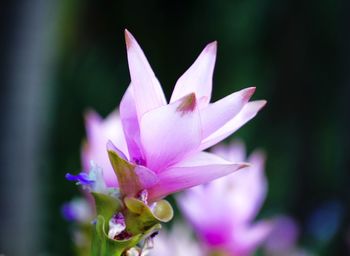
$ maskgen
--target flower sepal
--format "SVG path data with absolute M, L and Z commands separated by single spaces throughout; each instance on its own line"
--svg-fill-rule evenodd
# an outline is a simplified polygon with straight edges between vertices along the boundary
M 165 200 L 161 200 L 154 203 L 150 206 L 138 199 L 130 197 L 128 197 L 123 200 L 127 209 L 125 216 L 127 229 L 132 233 L 142 233 L 149 229 L 156 224 L 162 222 L 167 222 L 171 220 L 173 216 L 173 210 L 170 204 Z

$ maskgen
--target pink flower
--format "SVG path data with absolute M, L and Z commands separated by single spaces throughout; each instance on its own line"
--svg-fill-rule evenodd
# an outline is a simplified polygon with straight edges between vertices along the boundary
M 264 168 L 265 156 L 260 152 L 255 152 L 247 159 L 251 163 L 250 167 L 231 175 L 216 180 L 210 183 L 190 189 L 177 198 L 180 208 L 188 220 L 194 228 L 198 237 L 209 251 L 219 251 L 225 253 L 224 255 L 244 256 L 252 254 L 268 235 L 271 229 L 271 223 L 268 221 L 263 221 L 253 222 L 266 196 L 267 184 L 264 172 Z M 228 147 L 222 146 L 216 147 L 214 152 L 230 161 L 241 161 L 245 159 L 245 152 L 243 144 L 237 143 Z
M 87 137 L 87 141 L 83 144 L 81 157 L 82 161 L 83 169 L 87 171 L 90 169 L 91 161 L 95 162 L 99 166 L 103 169 L 103 175 L 105 182 L 107 186 L 116 186 L 116 177 L 113 169 L 110 163 L 106 149 L 106 144 L 110 139 L 122 152 L 127 152 L 126 140 L 124 136 L 121 122 L 118 111 L 116 110 L 111 113 L 103 120 L 96 112 L 90 110 L 86 113 L 85 118 L 86 131 Z
M 113 136 L 119 136 L 119 141 L 106 133 L 104 124 L 96 125 L 97 129 L 90 129 L 91 124 L 87 124 L 88 132 L 88 148 L 91 155 L 83 157 L 94 161 L 106 170 L 105 176 L 107 185 L 112 186 L 117 186 L 117 179 L 110 170 L 110 165 L 107 161 L 107 156 L 100 149 L 106 142 L 107 138 L 114 142 L 108 144 L 108 150 L 116 152 L 129 165 L 124 164 L 128 171 L 134 171 L 139 180 L 132 185 L 128 184 L 123 188 L 128 188 L 127 194 L 135 193 L 137 189 L 147 189 L 151 201 L 161 198 L 171 193 L 204 183 L 233 172 L 247 165 L 245 163 L 229 162 L 209 153 L 201 152 L 230 135 L 255 116 L 258 111 L 265 105 L 266 101 L 256 101 L 248 102 L 256 88 L 249 88 L 241 90 L 213 103 L 209 103 L 212 89 L 212 79 L 216 55 L 216 41 L 207 45 L 195 62 L 179 79 L 176 84 L 169 103 L 168 104 L 161 87 L 140 47 L 132 35 L 126 29 L 125 34 L 131 82 L 121 102 L 119 109 L 124 138 L 122 137 L 117 116 L 114 123 L 118 123 L 114 130 Z M 124 137 L 128 148 L 125 150 Z M 95 142 L 91 142 L 91 138 L 96 138 Z M 134 190 L 129 188 L 136 186 Z

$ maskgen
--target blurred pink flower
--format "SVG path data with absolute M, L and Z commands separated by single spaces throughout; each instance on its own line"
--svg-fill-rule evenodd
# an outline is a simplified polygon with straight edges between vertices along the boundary
M 267 187 L 267 183 L 264 172 L 264 168 L 265 158 L 263 153 L 256 151 L 247 159 L 251 166 L 234 174 L 216 180 L 208 184 L 198 186 L 187 191 L 180 195 L 177 200 L 182 211 L 187 219 L 193 226 L 198 237 L 203 244 L 210 251 L 218 251 L 226 255 L 238 256 L 251 255 L 264 240 L 271 230 L 272 226 L 271 221 L 260 221 L 253 223 L 256 216 L 261 207 L 266 195 Z M 241 161 L 245 159 L 245 152 L 244 145 L 240 143 L 236 143 L 227 147 L 222 145 L 215 148 L 213 152 L 231 161 Z
M 185 224 L 177 222 L 173 226 L 173 228 L 169 231 L 163 230 L 159 235 L 154 238 L 154 246 L 150 252 L 149 256 L 183 256 L 187 255 L 194 256 L 203 256 L 204 254 L 203 250 L 200 247 L 197 241 L 191 236 L 191 232 Z
M 109 143 L 109 150 L 114 150 L 125 160 L 136 168 L 136 174 L 142 187 L 147 189 L 151 200 L 158 199 L 177 191 L 211 181 L 216 178 L 226 175 L 246 166 L 246 163 L 229 162 L 209 153 L 201 152 L 206 148 L 210 147 L 230 135 L 255 116 L 258 111 L 266 104 L 265 100 L 248 102 L 255 90 L 253 87 L 241 90 L 213 103 L 209 103 L 212 89 L 212 79 L 216 55 L 216 41 L 207 45 L 195 62 L 178 80 L 168 105 L 161 87 L 140 47 L 132 35 L 126 29 L 125 34 L 131 82 L 120 104 L 120 121 L 116 114 L 112 118 L 113 122 L 107 118 L 107 125 L 99 121 L 95 121 L 93 116 L 88 118 L 87 126 L 88 134 L 87 149 L 83 154 L 83 159 L 93 160 L 105 170 L 106 182 L 108 186 L 117 186 L 117 178 L 113 173 L 106 154 L 102 149 L 109 138 L 113 143 Z M 117 124 L 113 130 L 113 134 L 109 134 L 111 122 Z M 120 123 L 121 121 L 124 137 L 121 131 Z

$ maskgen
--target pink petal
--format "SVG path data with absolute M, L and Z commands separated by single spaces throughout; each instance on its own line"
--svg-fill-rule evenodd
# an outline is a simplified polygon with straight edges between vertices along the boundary
M 211 104 L 204 108 L 200 111 L 202 127 L 203 131 L 203 138 L 207 137 L 220 128 L 226 123 L 232 119 L 235 115 L 239 113 L 244 106 L 249 100 L 255 91 L 255 87 L 251 87 L 239 91 L 232 94 L 222 99 Z
M 156 172 L 178 162 L 182 159 L 189 153 L 198 148 L 201 140 L 201 132 L 199 112 L 196 105 L 196 99 L 193 93 L 176 102 L 156 109 L 146 113 L 141 120 L 141 139 L 146 158 L 146 163 L 149 168 Z
M 175 166 L 174 166 L 157 174 L 160 180 L 158 184 L 151 188 L 149 192 L 152 198 L 161 198 L 169 194 L 195 186 L 206 183 L 218 178 L 229 174 L 240 169 L 248 166 L 248 163 L 234 163 L 228 162 L 212 154 L 204 152 L 200 152 Z
M 233 133 L 250 120 L 254 117 L 260 109 L 266 105 L 266 101 L 264 100 L 258 100 L 260 101 L 256 101 L 248 102 L 243 108 L 234 118 L 229 121 L 222 127 L 208 137 L 203 140 L 200 147 L 200 150 L 204 150 L 212 146 L 221 141 Z
M 137 162 L 137 160 L 144 159 L 140 139 L 140 131 L 139 124 L 137 116 L 135 103 L 133 95 L 132 87 L 129 86 L 122 99 L 120 105 L 120 114 L 124 132 L 131 161 Z
M 201 237 L 205 238 L 207 234 L 212 234 L 220 232 L 219 237 L 225 236 L 227 240 L 231 238 L 232 230 L 234 230 L 234 225 L 232 211 L 230 207 L 230 202 L 227 196 L 229 193 L 225 187 L 226 186 L 213 186 L 213 182 L 224 179 L 226 179 L 230 176 L 235 176 L 240 172 L 235 172 L 235 174 L 230 174 L 227 176 L 214 180 L 207 184 L 191 188 L 180 194 L 176 197 L 178 206 L 185 217 L 194 227 L 196 231 Z M 241 172 L 245 172 L 247 170 L 241 170 Z
M 171 103 L 191 93 L 195 93 L 198 100 L 204 106 L 208 104 L 210 100 L 211 96 L 212 86 L 212 80 L 216 57 L 217 43 L 213 42 L 206 46 L 195 62 L 193 64 L 178 80 L 176 84 L 170 101 Z
M 83 166 L 85 170 L 89 170 L 90 166 L 90 161 L 93 161 L 99 166 L 103 169 L 103 175 L 107 186 L 117 186 L 117 180 L 109 160 L 107 152 L 105 148 L 108 140 L 110 140 L 125 154 L 127 154 L 127 150 L 126 143 L 123 133 L 120 119 L 117 111 L 112 112 L 104 121 L 95 111 L 89 111 L 86 115 L 86 123 L 87 141 L 83 147 L 82 154 L 82 158 Z
M 255 151 L 247 161 L 252 165 L 243 171 L 239 172 L 232 176 L 229 176 L 211 183 L 212 189 L 211 193 L 217 192 L 221 192 L 221 188 L 233 187 L 234 191 L 228 195 L 234 216 L 235 221 L 239 223 L 248 223 L 254 220 L 265 199 L 267 190 L 267 181 L 264 173 L 265 155 L 262 151 Z M 244 144 L 235 142 L 237 143 L 232 143 L 228 146 L 221 145 L 213 148 L 213 152 L 218 155 L 221 156 L 230 161 L 242 161 L 245 157 Z
M 135 98 L 136 107 L 139 119 L 140 119 L 143 114 L 153 109 L 157 108 L 166 104 L 166 100 L 163 92 L 161 87 L 150 66 L 142 50 L 135 39 L 129 31 L 125 30 L 125 36 L 130 74 L 134 96 Z
M 248 176 L 249 181 L 247 180 L 245 181 L 249 184 L 246 186 L 251 188 L 249 195 L 251 202 L 250 208 L 247 208 L 246 217 L 248 221 L 253 221 L 257 215 L 261 208 L 266 198 L 268 188 L 267 179 L 265 175 L 265 163 L 266 157 L 264 152 L 260 151 L 254 151 L 248 159 L 248 161 L 251 165 Z

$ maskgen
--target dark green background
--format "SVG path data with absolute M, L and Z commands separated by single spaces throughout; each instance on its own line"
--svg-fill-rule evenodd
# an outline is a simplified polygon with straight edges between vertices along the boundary
M 127 27 L 138 40 L 162 85 L 168 98 L 177 79 L 192 63 L 205 45 L 214 40 L 218 40 L 218 54 L 214 80 L 213 98 L 218 99 L 232 92 L 252 85 L 258 87 L 253 99 L 266 99 L 269 103 L 256 118 L 231 137 L 244 139 L 250 151 L 256 148 L 264 148 L 268 156 L 266 171 L 269 181 L 269 193 L 260 217 L 270 217 L 281 212 L 293 216 L 301 225 L 300 245 L 320 255 L 349 255 L 349 213 L 350 121 L 349 22 L 349 1 L 238 0 L 228 1 L 103 1 L 81 0 L 43 1 L 9 1 L 1 11 L 2 59 L 0 58 L 2 79 L 1 96 L 1 166 L 0 225 L 1 233 L 0 254 L 14 255 L 70 255 L 72 247 L 68 224 L 60 217 L 60 205 L 78 193 L 77 188 L 63 178 L 67 171 L 80 171 L 80 147 L 84 135 L 83 112 L 90 107 L 105 116 L 117 106 L 130 80 L 128 71 L 123 31 Z M 28 169 L 26 163 L 33 163 L 30 153 L 36 155 L 35 166 Z M 33 133 L 41 140 L 29 141 Z M 31 76 L 46 77 L 37 81 Z M 29 102 L 26 106 L 21 99 L 18 95 Z M 16 65 L 19 58 L 21 65 Z

